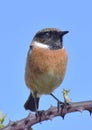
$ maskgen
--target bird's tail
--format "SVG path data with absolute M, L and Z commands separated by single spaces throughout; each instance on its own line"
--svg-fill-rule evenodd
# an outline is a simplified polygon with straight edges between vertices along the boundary
M 34 97 L 33 96 L 31 92 L 27 100 L 24 105 L 24 107 L 26 110 L 30 110 L 35 112 L 36 111 L 37 111 L 39 104 L 39 98 L 37 97 L 38 98 Z

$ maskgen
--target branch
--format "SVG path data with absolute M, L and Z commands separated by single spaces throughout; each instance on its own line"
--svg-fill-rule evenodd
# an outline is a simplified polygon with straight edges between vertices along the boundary
M 92 100 L 89 101 L 74 102 L 68 104 L 70 105 L 67 105 L 67 109 L 66 106 L 62 107 L 60 105 L 59 109 L 59 111 L 57 107 L 55 107 L 51 106 L 49 109 L 40 114 L 38 114 L 40 115 L 36 118 L 35 114 L 31 113 L 25 118 L 21 120 L 14 122 L 10 121 L 8 125 L 1 129 L 0 130 L 29 130 L 30 127 L 33 126 L 33 125 L 46 120 L 50 120 L 55 117 L 59 116 L 63 117 L 64 120 L 64 116 L 69 113 L 78 111 L 81 112 L 85 110 L 88 110 L 90 112 L 90 116 L 92 112 Z

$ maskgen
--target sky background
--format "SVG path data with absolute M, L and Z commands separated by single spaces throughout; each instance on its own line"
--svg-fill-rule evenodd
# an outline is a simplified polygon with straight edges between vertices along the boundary
M 62 84 L 58 89 L 53 92 L 59 99 L 63 100 L 62 92 L 63 88 L 70 89 L 71 91 L 69 95 L 71 100 L 73 101 L 92 100 L 92 0 L 83 1 L 85 0 L 76 0 L 78 1 L 71 0 L 67 1 L 67 0 L 38 0 L 40 1 L 34 0 L 1 0 L 0 3 L 0 111 L 7 114 L 6 124 L 11 120 L 15 121 L 24 118 L 28 115 L 29 111 L 24 110 L 23 106 L 28 96 L 30 91 L 26 87 L 24 79 L 25 66 L 27 53 L 31 41 L 36 32 L 43 28 L 50 27 L 60 28 L 62 30 L 67 30 L 70 32 L 64 36 L 64 45 L 67 50 L 69 59 L 68 64 L 66 75 L 64 80 Z M 92 129 L 92 118 L 86 110 L 82 114 L 78 112 L 69 114 L 66 115 L 64 120 L 60 117 L 55 118 L 51 121 L 46 121 L 39 124 L 33 126 L 33 130 L 39 130 L 44 129 L 42 130 L 60 129 L 65 130 Z M 44 110 L 48 109 L 51 105 L 56 106 L 56 101 L 52 97 L 48 95 L 49 96 L 42 96 L 40 103 L 40 110 L 44 109 Z

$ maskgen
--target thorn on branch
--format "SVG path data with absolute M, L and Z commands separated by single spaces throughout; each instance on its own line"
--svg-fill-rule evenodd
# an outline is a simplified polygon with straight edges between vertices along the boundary
M 59 116 L 61 116 L 64 120 L 65 115 L 69 113 L 78 111 L 81 112 L 85 110 L 88 110 L 91 116 L 92 112 L 92 100 L 88 101 L 74 102 L 69 103 L 69 105 L 66 105 L 62 107 L 63 106 L 58 106 L 60 107 L 58 112 L 58 108 L 53 106 L 52 106 L 47 110 L 42 113 L 36 120 L 36 118 L 35 114 L 30 113 L 27 117 L 18 121 L 14 122 L 10 121 L 9 124 L 1 129 L 0 130 L 27 130 L 32 126 L 40 122 L 48 120 L 52 120 L 52 118 Z

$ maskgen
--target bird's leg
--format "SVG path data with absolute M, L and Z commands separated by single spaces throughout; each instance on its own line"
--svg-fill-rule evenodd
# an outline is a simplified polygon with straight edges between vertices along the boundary
M 62 106 L 66 105 L 65 104 L 65 103 L 61 101 L 55 96 L 51 93 L 50 94 L 57 102 L 58 111 L 59 111 L 59 107 Z
M 37 92 L 35 92 L 34 95 L 34 100 L 35 106 L 36 118 L 40 117 L 39 118 L 39 122 L 41 122 L 41 118 L 44 113 L 43 109 L 42 111 L 38 111 L 38 104 L 39 98 L 37 98 Z
M 36 116 L 37 118 L 39 114 L 38 110 L 37 101 L 37 92 L 34 92 L 34 100 L 35 108 Z

